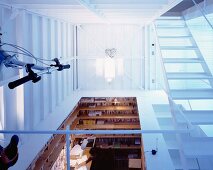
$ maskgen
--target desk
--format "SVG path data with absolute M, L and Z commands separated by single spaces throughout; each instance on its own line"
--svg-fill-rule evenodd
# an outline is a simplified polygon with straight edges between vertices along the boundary
M 141 169 L 141 159 L 129 159 L 129 168 L 136 168 Z

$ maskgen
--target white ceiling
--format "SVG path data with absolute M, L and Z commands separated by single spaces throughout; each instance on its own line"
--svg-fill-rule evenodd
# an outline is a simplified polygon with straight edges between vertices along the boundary
M 70 22 L 79 24 L 86 23 L 119 23 L 138 24 L 142 25 L 152 21 L 182 1 L 183 0 L 3 0 L 8 4 L 14 7 L 23 8 L 42 14 L 55 17 L 55 18 L 59 18 Z

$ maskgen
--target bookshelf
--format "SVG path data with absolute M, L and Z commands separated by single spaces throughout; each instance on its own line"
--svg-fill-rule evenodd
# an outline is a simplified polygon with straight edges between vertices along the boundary
M 128 130 L 141 129 L 140 121 L 139 119 L 136 98 L 132 97 L 125 98 L 117 97 L 99 97 L 101 98 L 93 97 L 82 97 L 78 103 L 72 111 L 59 127 L 58 129 L 62 130 L 69 126 L 71 130 L 77 129 L 81 130 L 85 129 L 104 130 L 110 130 L 117 129 L 121 130 L 128 129 Z M 115 134 L 107 135 L 106 133 L 101 135 L 93 135 L 95 139 L 94 145 L 89 144 L 86 148 L 86 151 L 89 152 L 90 148 L 95 146 L 104 150 L 112 149 L 117 167 L 128 166 L 128 159 L 140 159 L 145 163 L 145 159 L 143 154 L 143 149 L 142 136 L 138 134 L 119 135 Z M 37 155 L 33 161 L 27 169 L 49 169 L 53 170 L 59 167 L 66 167 L 65 152 L 65 135 L 53 135 L 46 144 Z M 86 138 L 92 136 L 91 135 L 84 135 L 71 135 L 71 148 L 76 144 Z
M 92 98 L 82 98 L 79 102 L 79 111 L 77 115 L 78 121 L 75 129 L 81 129 L 108 130 L 119 129 L 122 130 L 130 130 L 141 129 L 137 106 L 136 99 L 132 97 L 128 98 L 101 98 L 99 99 L 94 97 Z M 103 150 L 111 149 L 113 153 L 115 160 L 115 167 L 122 169 L 128 168 L 129 162 L 136 160 L 144 164 L 143 146 L 142 141 L 142 136 L 134 134 L 130 135 L 116 135 L 118 134 L 110 135 L 103 134 L 101 135 L 92 135 L 96 138 L 94 146 Z M 73 135 L 72 138 L 74 144 L 78 143 L 91 135 Z M 91 144 L 88 144 L 87 149 L 91 148 Z M 144 170 L 144 168 L 142 165 L 137 167 L 143 167 L 143 168 L 139 168 Z
M 104 97 L 100 98 L 92 97 L 90 98 L 84 97 L 80 99 L 79 104 L 80 107 L 85 107 L 94 108 L 100 106 L 132 106 L 133 110 L 135 107 L 135 109 L 137 108 L 136 99 L 137 98 L 131 97 L 126 98 L 120 97 Z

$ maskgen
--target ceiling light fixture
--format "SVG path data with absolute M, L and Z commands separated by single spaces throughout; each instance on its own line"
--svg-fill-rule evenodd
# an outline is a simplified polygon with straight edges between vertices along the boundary
M 115 56 L 117 52 L 117 49 L 113 48 L 109 49 L 109 48 L 105 50 L 105 55 L 108 57 L 104 59 L 96 59 L 96 75 L 99 76 L 104 76 L 105 80 L 109 83 L 112 82 L 116 75 L 118 76 L 122 76 L 123 74 L 123 60 L 119 58 L 115 59 Z

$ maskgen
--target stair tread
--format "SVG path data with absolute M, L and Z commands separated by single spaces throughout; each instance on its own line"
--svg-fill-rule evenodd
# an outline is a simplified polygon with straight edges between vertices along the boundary
M 186 72 L 182 73 L 178 73 L 174 72 L 176 73 L 167 73 L 167 78 L 170 79 L 213 79 L 213 76 L 209 75 L 208 75 L 205 73 L 188 73 Z
M 185 50 L 198 49 L 196 46 L 161 46 L 161 49 L 164 50 Z
M 173 99 L 174 100 L 182 100 L 187 99 L 185 100 L 192 99 L 213 99 L 213 89 L 177 89 L 173 90 L 170 91 L 171 96 Z
M 182 111 L 186 114 L 204 114 L 202 115 L 207 114 L 213 114 L 213 110 L 184 110 Z
M 197 141 L 185 142 L 183 146 L 183 152 L 185 156 L 190 157 L 195 157 L 199 158 L 213 156 L 213 143 L 212 139 L 209 139 L 209 142 L 208 140 L 204 141 Z
M 213 110 L 198 110 L 194 111 L 190 110 L 183 110 L 184 115 L 185 115 L 190 122 L 195 125 L 206 125 L 213 124 Z M 180 116 L 178 116 L 176 117 L 178 122 L 181 123 L 185 122 L 185 120 Z
M 163 59 L 164 63 L 200 63 L 205 61 L 198 59 L 200 58 L 165 58 Z
M 184 29 L 188 28 L 184 25 L 180 25 L 174 26 L 176 25 L 169 25 L 171 26 L 167 25 L 159 25 L 158 24 L 157 29 Z
M 181 36 L 182 35 L 178 36 L 171 35 L 173 36 L 157 36 L 160 38 L 191 38 L 193 36 L 187 35 L 183 35 Z
M 170 17 L 161 17 L 156 20 L 158 21 L 162 21 L 166 20 L 173 21 L 171 20 L 178 21 L 184 21 L 183 18 L 179 17 L 181 18 L 176 17 L 178 18 Z

